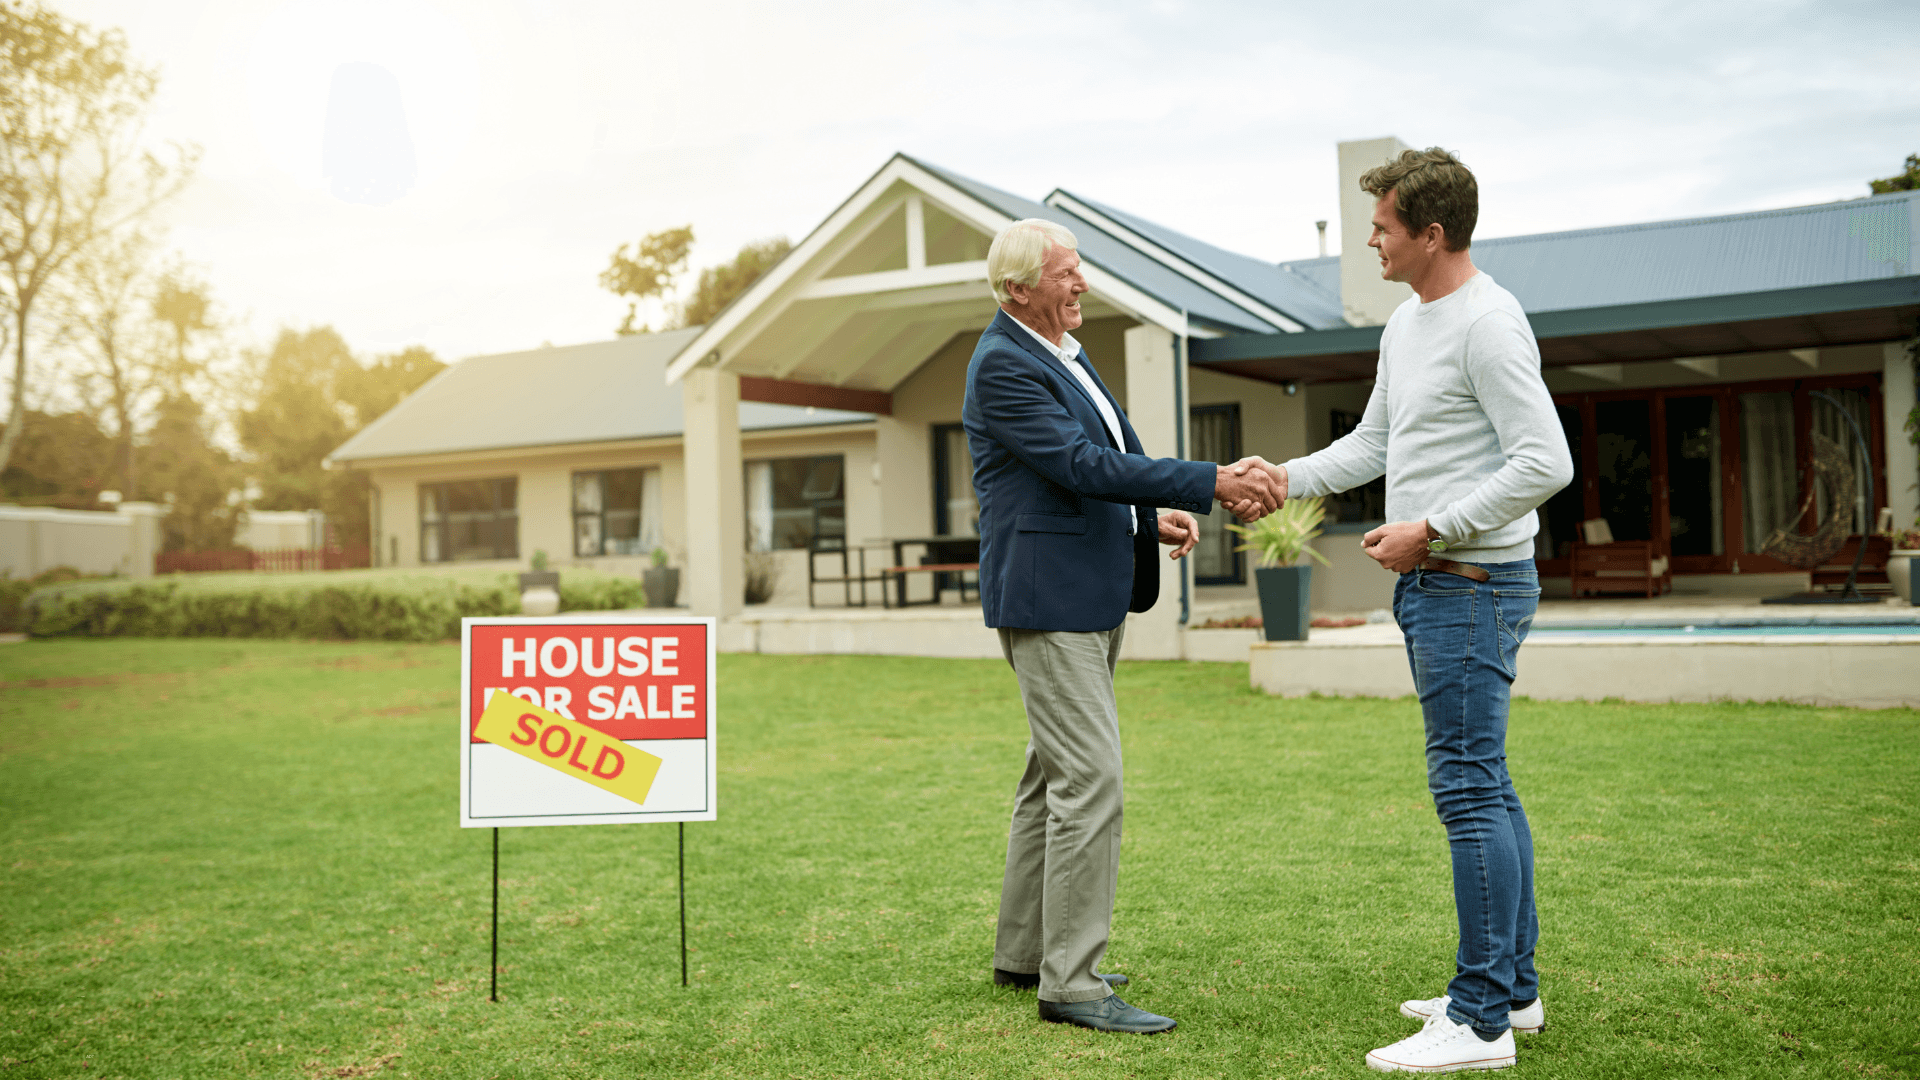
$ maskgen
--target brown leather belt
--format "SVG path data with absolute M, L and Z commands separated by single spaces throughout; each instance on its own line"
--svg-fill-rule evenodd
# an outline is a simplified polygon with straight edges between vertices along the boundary
M 1488 571 L 1476 565 L 1430 556 L 1420 564 L 1420 568 L 1431 571 L 1452 574 L 1482 583 L 1489 581 L 1490 577 Z

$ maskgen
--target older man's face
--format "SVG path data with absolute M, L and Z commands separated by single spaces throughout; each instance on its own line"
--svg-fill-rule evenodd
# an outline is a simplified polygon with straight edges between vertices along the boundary
M 1082 325 L 1083 319 L 1079 298 L 1090 289 L 1080 269 L 1080 259 L 1076 251 L 1055 244 L 1048 247 L 1039 281 L 1035 286 L 1023 290 L 1027 295 L 1022 320 L 1056 345 L 1064 334 Z

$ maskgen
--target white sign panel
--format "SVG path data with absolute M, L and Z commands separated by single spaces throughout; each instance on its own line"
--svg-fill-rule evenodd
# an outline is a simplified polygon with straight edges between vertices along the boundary
M 469 618 L 463 620 L 460 748 L 462 828 L 716 820 L 715 619 L 699 617 L 608 616 L 596 618 Z

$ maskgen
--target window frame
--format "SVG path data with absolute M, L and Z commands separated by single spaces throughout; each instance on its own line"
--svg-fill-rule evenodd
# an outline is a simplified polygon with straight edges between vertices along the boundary
M 1227 460 L 1215 464 L 1231 464 L 1241 458 L 1243 433 L 1240 402 L 1190 406 L 1188 413 L 1188 446 L 1193 446 L 1192 433 L 1197 420 L 1204 415 L 1224 415 L 1230 418 L 1230 445 Z M 1195 571 L 1193 581 L 1196 586 L 1243 585 L 1248 581 L 1245 553 L 1236 549 L 1237 545 L 1230 542 L 1228 548 L 1232 569 L 1228 575 L 1202 575 Z
M 519 555 L 518 475 L 421 483 L 417 487 L 417 511 L 419 524 L 418 558 L 421 565 L 437 565 L 458 562 L 517 560 Z M 490 524 L 493 530 L 493 554 L 484 557 L 453 558 L 450 531 L 450 511 L 445 509 L 447 488 L 467 484 L 488 484 L 491 498 Z M 428 539 L 430 530 L 436 532 L 441 559 L 428 559 Z M 512 490 L 511 508 L 503 510 L 502 491 Z M 436 517 L 429 521 L 428 500 L 436 495 Z
M 607 548 L 609 537 L 607 528 L 609 475 L 619 473 L 633 473 L 636 481 L 635 490 L 638 500 L 632 511 L 636 520 L 636 539 L 646 536 L 645 495 L 646 472 L 658 466 L 637 465 L 624 467 L 574 470 L 569 477 L 570 526 L 570 542 L 574 558 L 625 557 L 645 556 L 649 552 L 639 551 L 627 553 L 609 552 Z M 582 511 L 579 506 L 577 484 L 582 476 L 597 476 L 601 486 L 600 505 L 597 511 Z M 598 550 L 590 555 L 579 552 L 579 525 L 581 518 L 598 518 Z M 625 513 L 625 507 L 615 512 Z

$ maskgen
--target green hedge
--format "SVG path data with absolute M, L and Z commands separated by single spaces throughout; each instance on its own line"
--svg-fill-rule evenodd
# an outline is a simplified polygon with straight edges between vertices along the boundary
M 274 574 L 236 572 L 176 575 L 145 581 L 117 580 L 67 583 L 38 588 L 27 597 L 20 617 L 23 628 L 34 637 L 75 636 L 245 637 L 434 641 L 459 638 L 461 617 L 519 615 L 517 580 L 514 573 L 490 571 L 369 570 Z M 560 572 L 562 610 L 604 610 L 644 606 L 644 593 L 639 579 L 580 569 Z

